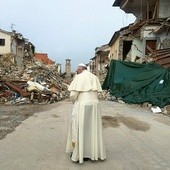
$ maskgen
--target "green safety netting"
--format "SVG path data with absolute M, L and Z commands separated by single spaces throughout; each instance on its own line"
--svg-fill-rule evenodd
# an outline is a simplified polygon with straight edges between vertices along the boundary
M 112 60 L 110 64 L 108 72 L 104 82 L 102 85 L 103 90 L 110 89 L 111 96 L 112 95 L 113 95 L 117 97 L 122 97 L 123 101 L 127 102 L 128 103 L 134 103 L 141 104 L 145 102 L 148 102 L 156 106 L 163 107 L 166 105 L 170 104 L 170 69 L 163 68 L 163 67 L 155 63 L 142 64 L 131 62 Z

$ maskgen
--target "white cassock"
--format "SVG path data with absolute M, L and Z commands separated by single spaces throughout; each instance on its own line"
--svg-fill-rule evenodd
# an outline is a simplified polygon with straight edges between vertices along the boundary
M 72 161 L 79 161 L 79 163 L 83 163 L 83 158 L 89 158 L 92 160 L 98 160 L 99 158 L 102 160 L 106 159 L 106 155 L 105 146 L 103 140 L 103 134 L 102 121 L 100 112 L 100 108 L 98 98 L 98 92 L 102 92 L 101 86 L 99 81 L 97 77 L 85 69 L 84 71 L 76 76 L 67 90 L 71 91 L 70 96 L 70 98 L 74 103 L 73 107 L 71 123 L 68 136 L 67 143 L 66 152 L 71 153 L 72 153 L 72 158 L 71 156 Z

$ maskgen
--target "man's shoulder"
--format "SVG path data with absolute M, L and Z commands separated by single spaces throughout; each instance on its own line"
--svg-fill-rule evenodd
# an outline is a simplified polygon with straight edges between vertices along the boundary
M 91 78 L 89 77 L 93 78 L 97 78 L 98 77 L 89 71 L 86 70 L 76 76 L 78 78 L 76 79 L 88 77 Z
M 86 70 L 82 72 L 85 74 L 90 75 L 96 76 L 94 74 L 87 70 Z

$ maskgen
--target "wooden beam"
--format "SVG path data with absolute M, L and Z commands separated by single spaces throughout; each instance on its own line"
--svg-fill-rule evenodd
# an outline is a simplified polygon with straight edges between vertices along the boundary
M 147 2 L 147 12 L 146 10 L 147 14 L 146 20 L 149 21 L 149 10 L 150 0 L 147 0 L 146 4 Z
M 121 8 L 123 9 L 127 4 L 129 0 L 126 0 L 126 1 L 122 6 Z
M 152 19 L 159 17 L 158 16 L 158 8 L 159 0 L 156 0 L 155 4 L 154 11 Z
M 14 85 L 10 82 L 8 81 L 3 82 L 10 87 L 12 89 L 23 96 L 24 97 L 30 97 L 31 95 L 31 93 L 29 92 L 27 92 L 20 88 Z
M 159 18 L 159 8 L 160 0 L 158 0 L 157 12 L 156 17 Z

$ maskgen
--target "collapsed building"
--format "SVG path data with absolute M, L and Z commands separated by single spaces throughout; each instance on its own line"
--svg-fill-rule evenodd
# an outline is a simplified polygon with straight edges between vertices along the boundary
M 169 9 L 170 5 L 170 1 L 166 0 L 139 0 L 141 1 L 133 0 L 115 0 L 112 7 L 119 7 L 126 13 L 132 13 L 136 18 L 135 22 L 124 27 L 114 33 L 109 42 L 109 43 L 100 47 L 96 47 L 95 52 L 95 56 L 91 60 L 89 64 L 90 66 L 90 71 L 98 76 L 102 83 L 107 71 L 105 68 L 110 64 L 111 60 L 130 61 L 128 62 L 145 63 L 155 62 L 166 68 L 170 67 L 170 13 Z
M 108 57 L 110 50 L 110 48 L 108 44 L 104 45 L 100 46 L 102 47 L 96 47 L 95 50 L 95 56 L 92 58 L 91 59 L 90 64 L 89 62 L 90 71 L 94 74 L 98 76 L 101 81 L 103 80 L 103 79 L 106 75 L 106 68 L 109 63 L 109 59 Z
M 68 96 L 67 86 L 66 82 L 60 77 L 61 71 L 61 64 L 55 64 L 55 62 L 48 58 L 48 55 L 43 53 L 35 53 L 35 47 L 33 44 L 23 37 L 23 35 L 15 31 L 9 32 L 0 29 L 0 103 L 13 104 L 43 103 L 50 103 L 64 99 Z
M 114 7 L 119 7 L 127 13 L 133 13 L 136 17 L 136 21 L 128 26 L 120 29 L 120 30 L 115 32 L 109 43 L 110 49 L 109 58 L 124 61 L 140 62 L 141 63 L 145 62 L 145 63 L 149 62 L 154 61 L 158 63 L 167 68 L 170 67 L 170 53 L 169 55 L 170 47 L 170 9 L 169 11 L 170 4 L 170 0 L 143 0 L 139 1 L 131 0 L 116 0 L 113 4 Z
M 132 13 L 136 18 L 135 22 L 124 27 L 114 33 L 110 40 L 108 44 L 102 46 L 95 49 L 95 56 L 92 58 L 90 63 L 91 67 L 91 72 L 95 73 L 101 80 L 100 75 L 103 71 L 103 66 L 109 64 L 112 59 L 116 60 L 143 63 L 155 62 L 161 65 L 166 68 L 170 67 L 170 9 L 169 11 L 170 4 L 170 0 L 139 0 L 141 1 L 133 0 L 115 0 L 112 7 L 118 7 L 126 13 Z
M 122 28 L 114 33 L 108 44 L 109 48 L 110 47 L 108 55 L 109 60 L 109 66 L 108 70 L 107 75 L 102 86 L 103 90 L 108 90 L 108 99 L 116 101 L 120 100 L 129 103 L 143 104 L 148 103 L 148 106 L 158 106 L 162 108 L 170 104 L 170 58 L 170 9 L 169 11 L 170 4 L 170 0 L 139 0 L 141 1 L 133 0 L 115 0 L 113 4 L 114 7 L 119 7 L 126 13 L 133 13 L 136 17 L 136 21 L 128 26 Z
M 36 60 L 34 60 L 35 46 L 25 38 L 23 36 L 21 33 L 17 33 L 14 29 L 12 32 L 10 32 L 0 29 L 0 55 L 2 59 L 2 56 L 7 56 L 6 59 L 7 57 L 9 61 L 21 67 L 28 63 L 32 63 Z

